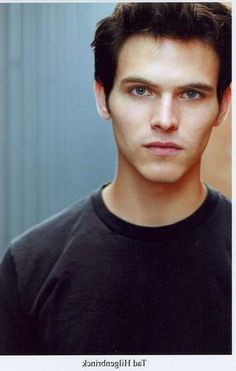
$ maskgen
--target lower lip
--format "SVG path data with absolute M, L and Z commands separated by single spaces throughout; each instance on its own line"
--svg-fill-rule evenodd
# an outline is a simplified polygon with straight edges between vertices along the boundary
M 148 147 L 144 147 L 147 149 L 152 153 L 155 155 L 157 155 L 163 157 L 167 156 L 171 156 L 179 154 L 181 150 L 180 148 L 166 147 L 159 147 L 152 146 Z

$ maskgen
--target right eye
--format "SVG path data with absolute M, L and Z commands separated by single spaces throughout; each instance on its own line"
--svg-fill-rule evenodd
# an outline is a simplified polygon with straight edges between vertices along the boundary
M 147 88 L 140 86 L 130 89 L 130 92 L 135 96 L 140 97 L 147 96 L 151 96 L 151 93 L 149 92 Z

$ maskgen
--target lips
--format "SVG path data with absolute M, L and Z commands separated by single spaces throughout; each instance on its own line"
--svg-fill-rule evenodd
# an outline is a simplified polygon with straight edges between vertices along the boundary
M 144 147 L 154 154 L 161 156 L 166 156 L 175 155 L 179 153 L 183 148 L 178 144 L 174 142 L 162 142 L 158 141 L 156 142 L 152 142 L 144 145 Z

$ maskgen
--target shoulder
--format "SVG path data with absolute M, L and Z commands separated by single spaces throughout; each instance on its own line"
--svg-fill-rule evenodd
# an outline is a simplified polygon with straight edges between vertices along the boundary
M 46 249 L 49 253 L 49 247 L 52 254 L 54 250 L 56 254 L 60 253 L 68 237 L 73 231 L 76 224 L 83 215 L 88 210 L 90 203 L 90 197 L 88 197 L 78 201 L 54 215 L 29 229 L 18 237 L 11 241 L 10 246 L 13 255 L 23 255 L 27 254 L 28 258 L 31 254 L 42 252 Z
M 206 226 L 207 232 L 209 237 L 214 235 L 214 240 L 219 246 L 224 247 L 227 252 L 231 257 L 232 233 L 232 206 L 231 202 L 225 195 L 209 186 L 209 191 L 211 198 L 215 200 L 215 206 L 212 213 Z
M 88 196 L 42 222 L 33 227 L 12 241 L 6 254 L 9 263 L 9 256 L 14 269 L 20 296 L 28 299 L 25 303 L 27 309 L 29 309 L 37 294 L 51 272 L 63 255 L 65 251 L 70 245 L 72 239 L 82 230 L 83 231 L 89 223 L 85 221 L 90 221 L 97 217 L 94 214 L 90 196 Z M 5 258 L 2 264 L 7 264 L 7 259 Z
M 232 214 L 232 204 L 230 200 L 222 193 L 215 189 L 211 187 L 208 187 L 208 190 L 211 195 L 212 199 L 213 198 L 217 201 L 215 210 L 216 216 L 221 217 L 224 215 L 227 219 L 229 221 L 231 221 Z

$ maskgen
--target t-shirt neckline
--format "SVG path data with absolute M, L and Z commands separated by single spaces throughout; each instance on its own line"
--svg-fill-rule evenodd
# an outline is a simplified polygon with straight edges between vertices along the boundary
M 101 189 L 95 192 L 92 197 L 92 204 L 97 215 L 108 228 L 113 232 L 137 240 L 155 240 L 159 238 L 164 238 L 169 240 L 174 239 L 185 238 L 187 233 L 189 234 L 197 230 L 199 226 L 202 226 L 209 218 L 213 213 L 216 207 L 219 198 L 216 191 L 207 185 L 207 195 L 201 206 L 192 214 L 184 219 L 176 223 L 164 226 L 149 227 L 133 224 L 122 219 L 111 212 L 104 203 L 102 195 L 102 189 L 106 186 L 104 185 Z

